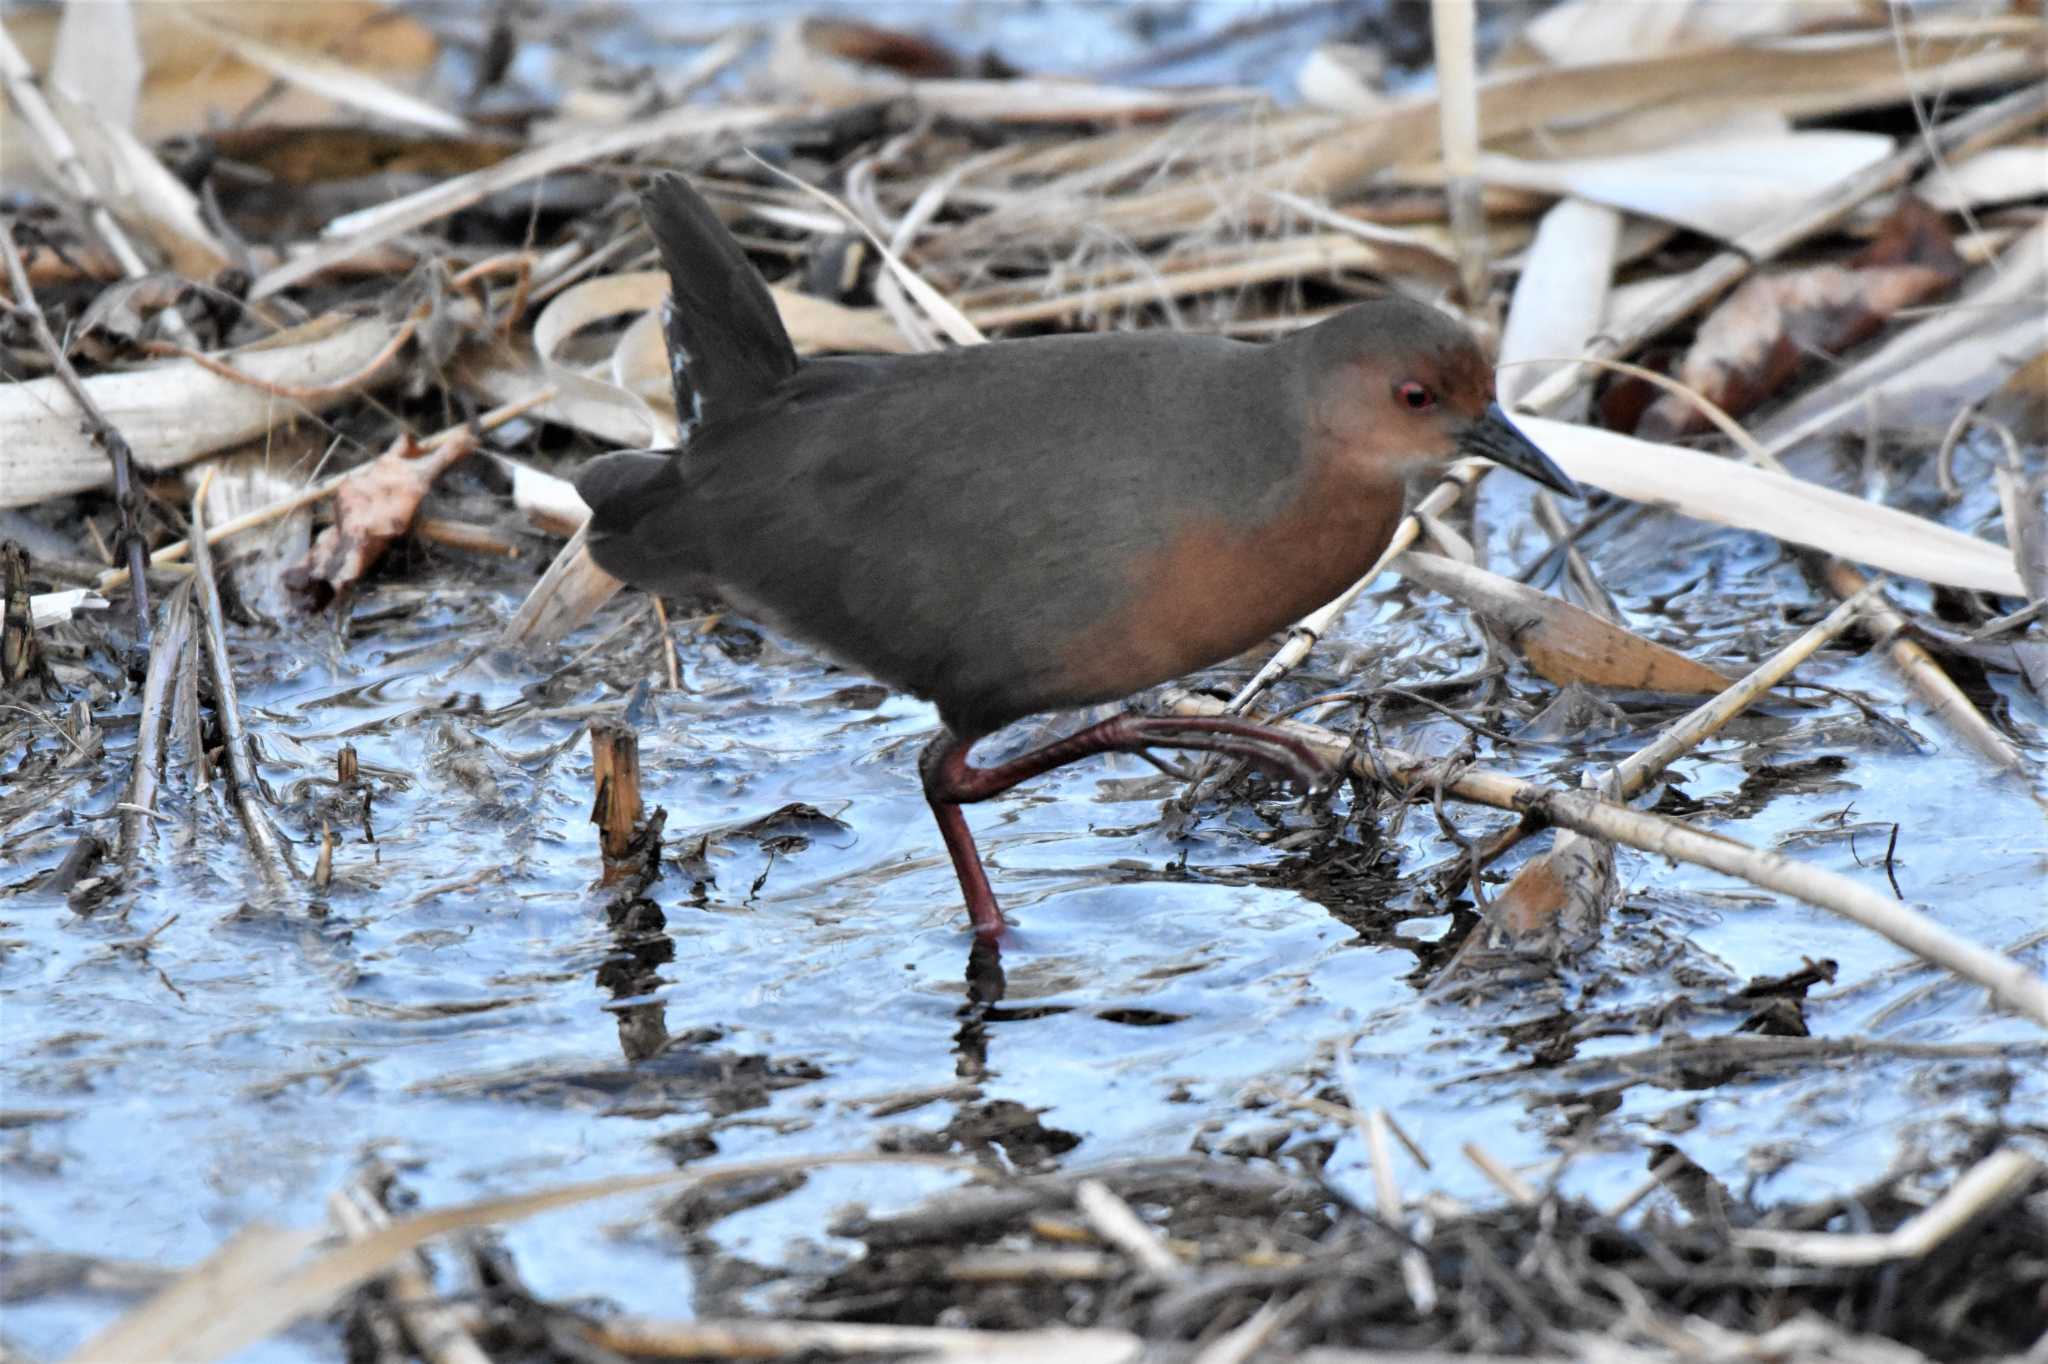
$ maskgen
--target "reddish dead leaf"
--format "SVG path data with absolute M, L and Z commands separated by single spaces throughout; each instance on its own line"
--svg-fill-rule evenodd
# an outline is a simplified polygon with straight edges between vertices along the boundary
M 951 77 L 969 74 L 962 62 L 947 48 L 919 35 L 850 20 L 813 18 L 803 23 L 802 40 L 815 51 L 869 66 L 884 68 L 912 78 Z
M 1953 287 L 1964 271 L 1944 218 L 1919 200 L 1907 196 L 1868 248 L 1847 265 L 1823 265 L 1754 278 L 1726 299 L 1702 325 L 1677 374 L 1680 380 L 1736 417 L 1753 409 L 1781 390 L 1813 356 L 1838 354 L 1873 335 L 1894 313 Z M 1634 430 L 1636 435 L 1660 442 L 1713 429 L 1693 403 L 1667 393 L 1651 404 Z
M 465 430 L 425 453 L 408 435 L 339 484 L 334 493 L 334 524 L 319 535 L 302 560 L 285 571 L 285 586 L 301 596 L 309 610 L 321 610 L 366 573 L 391 542 L 410 528 L 425 494 L 443 472 L 476 450 L 476 438 Z

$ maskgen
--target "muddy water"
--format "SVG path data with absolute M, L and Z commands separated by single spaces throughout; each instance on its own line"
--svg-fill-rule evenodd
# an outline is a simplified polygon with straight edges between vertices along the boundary
M 730 1158 L 869 1149 L 1007 1100 L 1042 1113 L 1021 1163 L 1221 1149 L 1282 1160 L 1320 1140 L 1338 1190 L 1368 1196 L 1361 1145 L 1342 1125 L 1266 1105 L 1265 1086 L 1386 1106 L 1436 1160 L 1430 1173 L 1403 1162 L 1405 1187 L 1493 1197 L 1457 1148 L 1468 1140 L 1541 1179 L 1569 1152 L 1563 1186 L 1605 1204 L 1640 1180 L 1648 1145 L 1669 1139 L 1734 1186 L 1770 1200 L 1867 1181 L 1914 1143 L 1943 1143 L 1992 1110 L 2000 1076 L 2013 1077 L 2006 1115 L 2044 1114 L 2040 1057 L 1838 1056 L 1676 1088 L 1628 1081 L 1627 1056 L 1666 1040 L 1728 1033 L 1744 1014 L 1715 1004 L 1749 978 L 1832 957 L 1841 977 L 1808 1012 L 1815 1035 L 1951 1045 L 2032 1042 L 2031 1029 L 1986 1013 L 1979 995 L 1906 970 L 1896 949 L 1819 911 L 1623 850 L 1624 899 L 1602 948 L 1563 977 L 1441 1002 L 1420 995 L 1416 966 L 1469 910 L 1430 899 L 1423 876 L 1457 855 L 1423 807 L 1391 834 L 1275 848 L 1313 820 L 1288 798 L 1211 803 L 1180 837 L 1158 823 L 1174 784 L 1136 759 L 1074 767 L 970 813 L 1016 933 L 1007 945 L 1008 996 L 981 1028 L 962 1028 L 967 939 L 951 873 L 921 800 L 913 758 L 934 716 L 743 622 L 676 628 L 683 689 L 667 690 L 645 598 L 626 596 L 546 660 L 463 659 L 519 598 L 533 569 L 419 561 L 366 590 L 344 635 L 321 621 L 236 631 L 237 661 L 279 823 L 308 867 L 321 818 L 346 818 L 327 895 L 280 905 L 249 871 L 230 812 L 173 772 L 143 886 L 81 915 L 65 898 L 25 887 L 119 791 L 133 739 L 132 697 L 106 711 L 107 749 L 4 828 L 4 1246 L 15 1267 L 6 1338 L 41 1357 L 61 1353 L 126 1305 L 123 1295 L 33 1285 L 67 1252 L 180 1267 L 249 1222 L 317 1223 L 326 1196 L 372 1155 L 400 1167 L 405 1191 L 426 1206 L 673 1164 L 675 1149 Z M 2043 927 L 2048 840 L 2033 792 L 1989 777 L 1874 661 L 1836 650 L 1802 675 L 1861 693 L 1903 730 L 1874 726 L 1846 701 L 1776 702 L 1677 768 L 1690 801 L 1738 803 L 1741 819 L 1697 818 L 1883 888 L 1886 842 L 1901 891 L 1977 942 L 2008 945 Z M 1795 565 L 1761 539 L 1660 518 L 1593 534 L 1586 548 L 1638 627 L 1735 668 L 1797 633 L 1813 599 Z M 624 1200 L 509 1228 L 505 1241 L 538 1292 L 687 1313 L 702 1246 L 686 1258 L 647 1200 Z M 670 863 L 654 893 L 667 924 L 651 945 L 615 937 L 598 896 L 585 723 L 641 697 L 645 791 L 668 811 Z M 710 1228 L 715 1245 L 753 1262 L 817 1267 L 852 1249 L 824 1229 L 846 1203 L 896 1208 L 952 1181 L 930 1170 L 836 1169 Z M 1300 686 L 1325 689 L 1355 660 L 1408 682 L 1474 669 L 1483 658 L 1461 613 L 1392 582 L 1348 620 Z M 1481 747 L 1482 761 L 1560 777 L 1635 749 L 1679 707 L 1607 701 L 1563 746 Z M 1527 490 L 1501 477 L 1484 494 L 1495 562 L 1532 559 L 1539 543 L 1518 511 Z M 354 745 L 375 792 L 367 819 L 322 800 L 341 745 Z M 1390 741 L 1444 752 L 1460 731 L 1413 709 L 1389 714 Z M 2038 755 L 2041 709 L 1995 675 L 1996 706 Z M 1531 1065 L 1557 1026 L 1610 1018 L 1562 1065 Z M 331 1358 L 329 1328 L 309 1326 L 252 1357 Z M 10 773 L 63 740 L 26 721 L 10 729 Z M 1518 672 L 1508 682 L 1532 713 L 1553 690 Z M 1450 806 L 1468 838 L 1505 817 Z M 942 1096 L 903 1112 L 876 1099 L 927 1088 Z M 1975 497 L 1949 518 L 1967 527 L 1989 509 Z

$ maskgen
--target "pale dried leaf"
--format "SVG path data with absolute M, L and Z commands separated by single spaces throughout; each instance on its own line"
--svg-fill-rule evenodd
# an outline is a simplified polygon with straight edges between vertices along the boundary
M 589 517 L 589 510 L 571 482 L 511 458 L 493 453 L 488 457 L 511 478 L 513 503 L 537 529 L 566 536 L 578 530 Z
M 1501 341 L 1498 384 L 1500 402 L 1510 406 L 1555 367 L 1523 362 L 1576 356 L 1602 328 L 1620 235 L 1621 214 L 1608 207 L 1569 197 L 1558 202 L 1542 219 L 1514 289 Z
M 1943 213 L 1993 204 L 2048 198 L 2048 142 L 2036 140 L 1985 149 L 1956 164 L 1929 168 L 1912 192 Z
M 1696 519 L 1763 533 L 1907 577 L 2010 596 L 2022 594 L 2008 549 L 1899 510 L 1866 501 L 1797 478 L 1682 448 L 1540 417 L 1517 416 L 1518 425 L 1575 480 L 1644 504 L 1664 507 Z
M 46 92 L 60 92 L 91 108 L 102 122 L 125 131 L 133 131 L 145 72 L 133 8 L 129 0 L 97 0 L 96 4 L 74 0 L 64 5 L 51 62 L 45 78 Z
M 1520 39 L 1545 60 L 1560 66 L 1574 66 L 1644 57 L 1794 33 L 1803 29 L 1846 26 L 1869 15 L 1863 0 L 1662 0 L 1658 3 L 1615 4 L 1613 0 L 1568 0 L 1533 19 L 1523 30 Z
M 1764 136 L 1745 135 L 1701 140 L 1639 155 L 1541 162 L 1491 155 L 1481 158 L 1481 173 L 1488 183 L 1583 198 L 1683 226 L 1728 241 L 1759 225 L 1783 217 L 1831 185 L 1883 158 L 1894 149 L 1891 139 L 1879 134 L 1839 131 L 1806 131 Z
M 176 360 L 133 370 L 92 375 L 82 381 L 97 407 L 126 438 L 141 466 L 167 470 L 252 438 L 306 410 L 324 410 L 357 396 L 343 391 L 307 404 L 283 402 L 257 388 L 207 372 L 189 361 Z M 82 431 L 73 402 L 54 376 L 0 386 L 0 506 L 26 506 L 48 498 L 112 485 L 112 467 L 105 455 Z M 317 387 L 354 375 L 387 344 L 396 328 L 387 320 L 325 318 L 273 337 L 266 343 L 227 353 L 223 358 L 255 378 L 278 384 Z M 386 367 L 376 381 L 399 377 L 397 367 Z

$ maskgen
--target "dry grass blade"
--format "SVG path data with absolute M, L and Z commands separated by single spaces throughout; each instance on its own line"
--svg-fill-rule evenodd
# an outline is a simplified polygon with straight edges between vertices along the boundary
M 172 688 L 192 641 L 194 579 L 188 579 L 166 597 L 152 644 L 142 693 L 137 737 L 120 824 L 120 857 L 124 867 L 133 869 L 144 843 L 156 835 L 153 814 L 165 756 L 165 739 L 170 723 Z
M 1467 307 L 1480 308 L 1486 301 L 1489 258 L 1479 176 L 1480 114 L 1477 95 L 1476 20 L 1474 0 L 1431 0 L 1432 29 L 1438 76 L 1438 102 L 1447 197 L 1453 236 L 1457 249 L 1462 297 Z
M 80 200 L 95 234 L 118 262 L 124 277 L 140 280 L 150 270 L 108 210 L 106 200 L 35 83 L 34 73 L 4 25 L 0 25 L 0 80 L 35 141 L 44 150 L 70 192 Z M 189 343 L 193 339 L 185 320 L 173 310 L 166 320 L 174 336 Z M 6 249 L 13 251 L 11 238 Z
M 165 6 L 168 11 L 205 39 L 282 81 L 314 92 L 375 118 L 451 136 L 465 136 L 471 131 L 463 119 L 395 88 L 360 69 L 317 52 L 288 50 L 247 34 L 206 23 L 182 6 Z
M 1972 748 L 1996 765 L 2013 772 L 2025 772 L 2025 762 L 2015 746 L 1989 722 L 1927 650 L 1909 636 L 1906 619 L 1877 596 L 1869 600 L 1866 609 L 1873 632 L 1910 685 L 1949 726 L 1962 735 Z M 1858 596 L 1870 585 L 1850 564 L 1833 560 L 1824 571 L 1831 588 L 1844 597 Z
M 1538 383 L 1544 372 L 1534 364 L 1546 356 L 1574 355 L 1591 343 L 1603 325 L 1623 218 L 1615 209 L 1574 198 L 1564 198 L 1544 215 L 1515 285 L 1500 345 L 1499 400 L 1511 408 Z
M 1135 1364 L 1146 1353 L 1142 1339 L 1120 1330 L 1051 1328 L 1009 1332 L 909 1325 L 760 1320 L 655 1321 L 641 1317 L 598 1322 L 586 1329 L 592 1345 L 627 1357 L 729 1360 L 880 1355 L 959 1363 L 1056 1360 L 1066 1364 Z
M 652 118 L 565 137 L 532 148 L 480 170 L 436 183 L 426 189 L 327 225 L 328 242 L 298 255 L 256 279 L 250 290 L 251 300 L 260 300 L 321 273 L 335 264 L 462 209 L 488 196 L 568 167 L 598 162 L 674 138 L 704 137 L 756 127 L 776 116 L 778 110 L 756 106 L 699 107 L 684 106 Z
M 826 206 L 863 234 L 877 252 L 890 274 L 955 344 L 965 346 L 985 342 L 987 338 L 971 320 L 920 275 L 905 265 L 899 255 L 858 215 L 840 199 L 797 177 L 756 157 L 757 164 Z
M 1885 897 L 1835 873 L 1578 792 L 1561 790 L 1493 771 L 1466 768 L 1441 782 L 1445 795 L 1534 816 L 1560 826 L 1723 873 L 1827 909 L 1868 928 L 1924 960 L 1938 964 L 1987 989 L 1999 1003 L 2048 1028 L 2048 984 L 2015 961 L 1952 935 L 1926 914 Z M 1348 758 L 1350 743 L 1331 732 L 1295 722 L 1278 722 L 1289 733 L 1318 748 L 1332 764 L 1345 764 L 1363 780 L 1392 779 L 1425 790 L 1435 784 L 1436 764 L 1385 746 Z M 1212 699 L 1175 690 L 1163 702 L 1172 713 L 1187 715 L 1222 714 L 1225 707 Z
M 1912 140 L 1894 154 L 1847 177 L 1786 216 L 1743 235 L 1729 251 L 1718 254 L 1686 274 L 1652 307 L 1629 319 L 1627 325 L 1605 335 L 1593 353 L 1604 359 L 1630 352 L 1669 327 L 1705 307 L 1754 269 L 1797 243 L 1837 225 L 1868 200 L 1911 180 L 1937 151 L 1948 154 L 1999 139 L 2036 122 L 2048 111 L 2048 84 L 2033 84 L 1942 125 L 1931 138 Z M 1577 366 L 1552 374 L 1522 398 L 1523 408 L 1537 412 L 1552 412 L 1584 379 Z
M 1680 719 L 1651 743 L 1616 766 L 1620 798 L 1627 799 L 1640 793 L 1673 762 L 1716 733 L 1820 649 L 1839 636 L 1878 595 L 1882 583 L 1870 583 L 1838 604 L 1833 611 L 1724 691 Z
M 1184 1277 L 1187 1269 L 1153 1230 L 1131 1208 L 1126 1202 L 1099 1180 L 1083 1179 L 1074 1188 L 1074 1204 L 1104 1240 L 1117 1247 L 1152 1274 L 1169 1279 Z
M 552 643 L 590 619 L 602 605 L 625 586 L 597 565 L 585 549 L 585 529 L 580 526 L 549 566 L 494 643 L 505 648 L 536 647 Z
M 545 1212 L 618 1195 L 849 1164 L 908 1164 L 975 1174 L 972 1164 L 942 1157 L 856 1153 L 736 1163 L 720 1167 L 621 1176 L 563 1185 L 536 1193 L 484 1200 L 410 1216 L 302 1262 L 298 1254 L 317 1239 L 312 1232 L 266 1233 L 261 1253 L 224 1252 L 93 1338 L 67 1359 L 67 1364 L 128 1364 L 141 1359 L 175 1359 L 181 1364 L 208 1364 L 264 1339 L 302 1315 L 314 1312 L 424 1243 L 450 1232 L 525 1219 Z
M 458 1313 L 442 1301 L 429 1276 L 423 1259 L 418 1251 L 397 1257 L 382 1277 L 385 1289 L 407 1334 L 428 1364 L 491 1364 L 490 1356 L 483 1351 Z M 329 1213 L 347 1236 L 357 1241 L 391 1226 L 391 1216 L 365 1178 L 359 1177 L 329 1197 Z
M 2017 239 L 1983 278 L 1951 305 L 1897 333 L 1880 347 L 1786 407 L 1760 428 L 1761 439 L 1778 453 L 1864 414 L 1872 393 L 1884 394 L 1895 411 L 1913 390 L 1933 391 L 1944 404 L 1983 397 L 2007 377 L 2016 359 L 2035 353 L 2042 342 L 2041 299 L 2048 294 L 2048 222 L 2041 222 Z
M 327 497 L 349 477 L 349 470 L 306 487 L 291 496 L 208 529 L 205 541 L 214 546 L 236 535 L 267 524 Z M 478 416 L 474 424 L 476 431 L 489 432 L 552 401 L 555 390 L 545 388 Z M 191 541 L 178 539 L 152 552 L 149 561 L 152 568 L 179 562 L 191 552 Z M 127 569 L 114 569 L 102 575 L 97 584 L 101 591 L 111 591 L 129 581 Z M 446 429 L 421 441 L 422 450 L 432 450 L 470 427 L 465 426 Z

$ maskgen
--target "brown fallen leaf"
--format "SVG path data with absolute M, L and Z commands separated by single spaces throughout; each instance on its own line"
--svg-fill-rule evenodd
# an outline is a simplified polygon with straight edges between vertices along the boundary
M 463 430 L 425 451 L 408 435 L 343 481 L 334 491 L 334 524 L 321 532 L 303 559 L 284 571 L 285 586 L 300 597 L 307 610 L 321 610 L 360 579 L 381 556 L 388 544 L 410 528 L 424 496 L 441 474 L 477 449 L 476 436 Z
M 1996 391 L 1984 401 L 1981 410 L 1984 415 L 2003 423 L 2023 445 L 2048 442 L 2048 351 L 2043 351 L 2016 369 Z
M 1717 671 L 1555 597 L 1491 573 L 1438 556 L 1411 551 L 1398 558 L 1393 566 L 1411 581 L 1455 599 L 1501 631 L 1536 674 L 1561 685 L 1573 683 L 1687 694 L 1716 694 L 1732 681 Z
M 1871 336 L 1898 311 L 1954 287 L 1965 270 L 1944 218 L 1919 200 L 1905 196 L 1871 245 L 1846 265 L 1822 265 L 1756 277 L 1738 289 L 1704 320 L 1677 373 L 1681 381 L 1738 418 L 1779 392 L 1814 355 L 1837 355 Z M 1709 420 L 1686 399 L 1668 393 L 1651 403 L 1634 429 L 1640 438 L 1662 441 L 1711 430 Z

